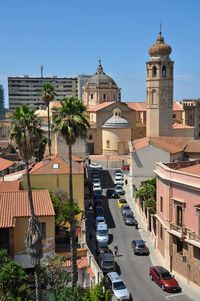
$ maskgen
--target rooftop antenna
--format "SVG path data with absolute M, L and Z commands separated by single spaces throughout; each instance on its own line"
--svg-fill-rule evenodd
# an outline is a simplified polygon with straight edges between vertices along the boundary
M 159 34 L 162 35 L 162 25 L 160 21 L 160 30 Z
M 41 78 L 43 78 L 43 69 L 44 69 L 43 65 L 40 66 L 41 70 Z

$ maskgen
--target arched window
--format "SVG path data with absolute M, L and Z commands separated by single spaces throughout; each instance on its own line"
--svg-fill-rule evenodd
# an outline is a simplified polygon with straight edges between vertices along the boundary
M 92 140 L 93 138 L 92 134 L 89 135 L 89 140 Z
M 157 69 L 155 65 L 154 65 L 152 69 L 152 77 L 156 77 L 157 73 Z
M 162 77 L 166 77 L 166 67 L 165 64 L 162 68 Z
M 151 93 L 151 103 L 152 105 L 156 104 L 156 90 L 152 90 Z
M 121 117 L 121 110 L 119 108 L 115 108 L 112 112 L 114 117 L 115 116 Z
M 106 143 L 106 147 L 109 148 L 110 148 L 110 140 L 107 140 Z

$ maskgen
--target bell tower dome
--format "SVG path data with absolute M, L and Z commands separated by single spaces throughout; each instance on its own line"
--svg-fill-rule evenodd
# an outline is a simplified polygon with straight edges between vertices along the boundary
M 149 50 L 150 60 L 146 64 L 146 82 L 147 104 L 147 117 L 146 136 L 152 137 L 165 136 L 171 136 L 173 121 L 173 66 L 174 62 L 170 59 L 170 55 L 172 51 L 171 47 L 167 44 L 165 42 L 161 32 L 160 32 L 155 44 L 152 45 Z

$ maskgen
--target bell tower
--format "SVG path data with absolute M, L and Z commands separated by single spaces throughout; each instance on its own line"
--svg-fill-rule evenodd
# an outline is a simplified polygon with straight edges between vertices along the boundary
M 170 58 L 169 56 L 172 50 L 169 45 L 165 44 L 164 39 L 161 32 L 160 32 L 155 44 L 149 49 L 150 60 L 146 64 L 146 90 L 147 96 L 146 117 L 147 121 L 146 126 L 146 136 L 152 137 L 167 136 L 171 136 L 173 121 L 173 66 L 174 62 Z

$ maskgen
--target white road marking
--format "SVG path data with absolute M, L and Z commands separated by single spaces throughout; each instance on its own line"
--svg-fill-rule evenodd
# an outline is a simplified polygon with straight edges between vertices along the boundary
M 181 295 L 185 295 L 183 292 L 181 293 L 175 294 L 168 296 L 165 297 L 165 299 L 168 299 L 181 296 Z

